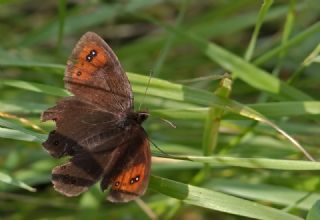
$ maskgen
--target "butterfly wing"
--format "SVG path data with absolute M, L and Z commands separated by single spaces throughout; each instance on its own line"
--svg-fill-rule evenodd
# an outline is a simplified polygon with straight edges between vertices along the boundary
M 43 112 L 42 117 L 42 121 L 53 120 L 56 122 L 56 130 L 50 132 L 47 141 L 43 143 L 44 148 L 54 157 L 60 157 L 66 155 L 72 155 L 83 148 L 84 149 L 89 152 L 96 152 L 108 150 L 115 148 L 117 145 L 121 144 L 122 137 L 125 133 L 119 124 L 122 123 L 118 116 L 109 112 L 103 111 L 90 104 L 80 100 L 76 97 L 68 97 L 58 102 L 57 105 Z
M 43 144 L 44 148 L 54 157 L 58 158 L 67 155 L 72 156 L 69 162 L 63 165 L 55 167 L 52 172 L 52 182 L 56 190 L 61 193 L 68 196 L 76 196 L 85 191 L 93 184 L 98 181 L 105 172 L 109 172 L 120 156 L 124 148 L 118 148 L 125 140 L 122 135 L 127 136 L 127 132 L 120 128 L 117 115 L 102 111 L 89 103 L 84 102 L 75 97 L 68 97 L 58 102 L 56 106 L 50 108 L 42 114 L 42 121 L 53 120 L 56 122 L 56 130 L 50 132 L 48 138 Z
M 114 165 L 118 158 L 118 149 L 113 149 L 115 150 L 101 153 L 93 153 L 85 151 L 86 150 L 79 151 L 72 157 L 68 163 L 55 167 L 52 171 L 52 181 L 55 190 L 67 196 L 76 196 L 87 190 L 89 187 L 98 181 L 105 170 L 110 170 Z
M 151 155 L 149 143 L 147 136 L 143 128 L 137 125 L 133 130 L 132 134 L 133 134 L 129 141 L 126 144 L 126 149 L 121 158 L 116 164 L 114 168 L 111 173 L 106 173 L 103 178 L 100 185 L 102 190 L 106 190 L 110 184 L 111 188 L 107 200 L 114 202 L 127 202 L 132 200 L 139 196 L 144 194 L 148 185 L 151 165 Z
M 130 83 L 118 59 L 106 42 L 93 32 L 88 32 L 83 35 L 75 47 L 68 61 L 64 79 L 66 88 L 76 96 L 81 99 L 85 100 L 110 112 L 124 112 L 133 107 L 133 97 Z
M 73 154 L 75 149 L 77 149 L 77 144 L 89 151 L 101 151 L 115 147 L 115 144 L 122 144 L 116 141 L 123 135 L 122 130 L 119 125 L 124 118 L 127 112 L 133 108 L 133 98 L 130 84 L 116 56 L 108 45 L 99 36 L 91 32 L 89 32 L 83 35 L 75 47 L 68 61 L 64 79 L 66 88 L 76 96 L 67 98 L 59 102 L 56 106 L 45 111 L 42 115 L 42 121 L 51 120 L 56 121 L 57 129 L 51 132 L 47 141 L 43 144 L 52 156 L 57 157 Z

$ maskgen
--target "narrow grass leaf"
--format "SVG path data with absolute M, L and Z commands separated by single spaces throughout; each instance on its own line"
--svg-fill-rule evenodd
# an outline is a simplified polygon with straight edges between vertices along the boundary
M 293 37 L 285 43 L 280 45 L 280 46 L 273 49 L 260 56 L 260 57 L 253 61 L 254 64 L 256 65 L 260 65 L 266 62 L 272 58 L 279 54 L 283 51 L 287 50 L 290 48 L 300 44 L 301 42 L 306 41 L 308 37 L 315 36 L 313 35 L 320 32 L 320 21 L 319 21 L 317 22 L 295 36 Z
M 256 184 L 249 183 L 245 183 L 238 180 L 215 179 L 206 183 L 205 187 L 244 198 L 249 199 L 262 201 L 269 202 L 280 205 L 287 206 L 291 205 L 294 202 L 301 201 L 295 204 L 295 207 L 300 209 L 309 210 L 316 201 L 320 199 L 320 193 L 313 193 L 302 191 L 282 186 L 273 185 L 256 183 Z M 299 200 L 307 196 L 303 201 Z
M 5 173 L 1 172 L 0 173 L 0 181 L 1 181 L 8 184 L 20 187 L 21 188 L 25 189 L 31 192 L 35 192 L 36 190 L 36 189 L 28 185 L 23 182 L 16 179 Z
M 17 80 L 2 80 L 0 83 L 1 84 L 9 86 L 26 90 L 36 92 L 63 97 L 69 95 L 70 93 L 63 89 L 51 86 L 45 85 L 43 84 L 30 82 Z
M 273 3 L 273 0 L 264 0 L 259 12 L 258 18 L 256 23 L 255 28 L 252 35 L 249 45 L 245 54 L 244 58 L 246 61 L 250 61 L 253 55 L 255 47 L 256 47 L 256 43 L 259 33 L 261 27 L 263 23 L 265 17 L 270 8 Z
M 3 57 L 0 53 L 0 66 L 5 67 L 24 67 L 35 68 L 37 67 L 55 69 L 59 70 L 63 70 L 65 69 L 65 65 L 59 64 L 48 63 L 38 62 L 13 58 L 8 59 L 7 57 Z
M 258 169 L 262 168 L 264 169 L 287 170 L 320 170 L 320 162 L 309 161 L 295 160 L 284 160 L 276 159 L 254 158 L 239 158 L 235 157 L 215 156 L 184 156 L 172 155 L 168 156 L 160 154 L 156 154 L 158 156 L 175 159 L 191 161 L 195 162 L 208 163 L 217 166 L 232 166 L 250 168 L 254 168 Z
M 265 71 L 244 60 L 221 47 L 213 43 L 208 43 L 206 47 L 207 48 L 203 48 L 204 52 L 209 58 L 213 60 L 219 64 L 224 68 L 233 73 L 235 76 L 240 78 L 247 83 L 253 87 L 260 90 L 275 94 L 285 99 L 290 100 L 295 100 L 299 101 L 312 100 L 310 96 L 299 90 L 293 87 L 288 85 L 277 78 L 271 75 Z
M 43 142 L 47 139 L 46 138 L 47 135 L 37 133 L 24 128 L 14 123 L 0 118 L 0 126 L 4 127 L 24 133 L 27 135 L 31 136 L 35 138 L 35 141 L 39 142 Z M 19 140 L 19 136 L 17 136 L 18 141 Z M 12 138 L 14 137 L 12 136 L 11 136 Z M 11 133 L 12 135 L 12 132 Z
M 155 190 L 159 192 L 182 201 L 187 204 L 189 204 L 197 206 L 214 210 L 233 214 L 257 219 L 266 220 L 282 219 L 291 220 L 302 220 L 302 218 L 286 213 L 286 212 L 269 207 L 260 204 L 218 192 L 206 189 L 185 184 L 171 180 L 155 176 L 151 176 L 150 183 L 150 187 Z
M 27 133 L 16 130 L 4 128 L 0 127 L 0 137 L 2 138 L 6 138 L 15 140 L 19 140 L 33 142 L 39 142 L 39 139 L 36 137 L 32 135 L 28 134 Z
M 47 104 L 37 103 L 29 101 L 20 101 L 20 100 L 17 102 L 9 101 L 11 102 L 6 101 L 2 101 L 0 100 L 1 111 L 3 112 L 10 113 L 29 114 L 36 114 L 40 115 L 41 112 L 49 107 Z
M 306 220 L 319 220 L 320 218 L 320 200 L 319 200 L 316 202 L 315 203 L 311 209 L 308 213 Z

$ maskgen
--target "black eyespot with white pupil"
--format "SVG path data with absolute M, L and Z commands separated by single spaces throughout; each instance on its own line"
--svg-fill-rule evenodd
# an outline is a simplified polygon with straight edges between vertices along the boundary
M 130 184 L 133 184 L 139 181 L 140 177 L 139 175 L 135 177 L 130 179 Z
M 91 50 L 90 53 L 90 55 L 94 57 L 98 55 L 97 54 L 96 50 Z
M 90 62 L 94 59 L 93 58 L 97 56 L 97 54 L 96 50 L 91 50 L 89 54 L 86 56 L 86 60 L 89 62 Z
M 91 62 L 93 58 L 91 54 L 90 54 L 86 56 L 86 60 L 89 62 Z
M 117 186 L 115 187 L 120 186 L 118 185 L 120 184 L 118 180 L 117 183 L 116 181 L 114 185 Z
M 59 145 L 59 141 L 57 140 L 56 140 L 52 143 L 55 145 Z

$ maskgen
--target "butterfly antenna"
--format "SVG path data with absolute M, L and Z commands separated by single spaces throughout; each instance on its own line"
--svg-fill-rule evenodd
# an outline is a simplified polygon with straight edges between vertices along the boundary
M 152 78 L 153 72 L 153 71 L 152 69 L 149 73 L 149 77 L 146 89 L 143 97 L 141 102 L 140 103 L 138 110 L 140 111 L 145 99 L 149 86 Z

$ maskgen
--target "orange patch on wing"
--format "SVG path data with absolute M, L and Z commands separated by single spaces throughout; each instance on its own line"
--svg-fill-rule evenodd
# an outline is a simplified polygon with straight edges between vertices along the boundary
M 72 74 L 72 78 L 78 79 L 82 81 L 87 81 L 91 79 L 92 75 L 96 70 L 97 72 L 97 67 L 93 66 L 94 65 L 87 64 L 83 61 L 81 59 L 81 61 L 73 65 L 73 66 L 71 69 Z
M 134 166 L 129 169 L 125 170 L 118 176 L 114 179 L 112 187 L 113 190 L 120 190 L 129 192 L 133 192 L 137 191 L 143 182 L 143 180 L 145 177 L 145 170 L 146 168 L 144 164 L 139 164 Z
M 108 58 L 105 50 L 97 45 L 92 43 L 84 46 L 82 51 L 79 54 L 79 60 L 84 61 L 89 65 L 91 64 L 92 65 L 98 68 L 105 66 L 108 61 Z M 94 56 L 91 62 L 88 62 L 86 59 L 87 56 L 90 55 L 91 51 L 93 51 L 93 49 L 96 53 L 96 54 L 95 58 Z
M 90 80 L 93 74 L 99 69 L 104 67 L 107 63 L 109 59 L 105 50 L 97 45 L 93 43 L 85 45 L 82 50 L 79 54 L 77 58 L 77 63 L 75 63 L 71 69 L 72 74 L 72 78 L 80 79 L 81 80 L 86 81 Z M 92 60 L 88 61 L 87 59 L 88 55 L 89 57 L 90 55 Z M 96 52 L 96 56 L 92 56 L 91 55 L 94 50 L 95 54 Z

